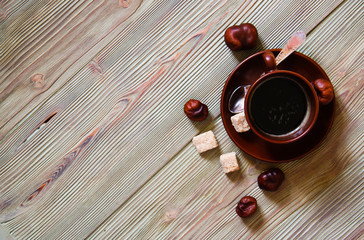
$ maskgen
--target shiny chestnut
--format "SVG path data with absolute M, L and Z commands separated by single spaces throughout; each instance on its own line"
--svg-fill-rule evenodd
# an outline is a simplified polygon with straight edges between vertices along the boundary
M 321 78 L 314 81 L 314 86 L 318 95 L 319 101 L 321 105 L 326 105 L 330 103 L 333 100 L 334 96 L 334 92 L 333 87 L 330 81 Z
M 192 120 L 195 121 L 202 121 L 206 119 L 208 115 L 208 107 L 204 104 L 199 101 L 200 100 L 190 99 L 189 101 L 185 103 L 184 107 L 184 111 L 187 117 Z
M 244 23 L 240 25 L 235 25 L 228 28 L 225 32 L 224 38 L 226 44 L 231 50 L 235 51 L 254 48 L 257 44 L 258 38 L 258 34 L 257 30 L 253 24 L 248 23 Z
M 276 191 L 282 183 L 285 177 L 284 173 L 279 169 L 277 168 L 271 168 L 261 173 L 258 177 L 258 186 L 262 189 L 268 191 Z
M 252 215 L 256 212 L 257 208 L 257 202 L 255 198 L 250 196 L 245 196 L 239 201 L 237 206 L 236 208 L 236 212 L 240 217 L 244 218 L 248 217 Z

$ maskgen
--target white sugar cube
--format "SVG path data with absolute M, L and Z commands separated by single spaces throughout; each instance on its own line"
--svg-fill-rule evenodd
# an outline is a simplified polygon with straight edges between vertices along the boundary
M 214 135 L 212 131 L 208 131 L 206 132 L 201 134 L 194 137 L 193 138 L 193 143 L 195 146 L 198 152 L 201 153 L 217 147 L 218 145 L 218 144 Z
M 239 166 L 237 158 L 235 152 L 229 152 L 231 153 L 222 154 L 220 157 L 220 161 L 222 168 L 225 173 L 233 172 L 238 170 L 240 169 Z
M 250 130 L 250 128 L 245 116 L 245 114 L 246 113 L 242 112 L 231 117 L 231 121 L 233 126 L 237 132 L 246 132 L 246 131 Z

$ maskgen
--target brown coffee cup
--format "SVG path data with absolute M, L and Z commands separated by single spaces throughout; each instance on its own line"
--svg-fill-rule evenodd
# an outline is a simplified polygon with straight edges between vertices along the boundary
M 274 56 L 272 52 L 266 51 L 262 56 L 266 67 L 265 72 L 259 79 L 252 84 L 245 98 L 245 115 L 248 123 L 252 131 L 259 137 L 269 142 L 277 144 L 286 144 L 296 141 L 304 136 L 311 130 L 315 123 L 319 112 L 319 102 L 318 97 L 314 88 L 310 82 L 306 78 L 299 74 L 291 71 L 283 70 L 278 70 L 276 65 Z

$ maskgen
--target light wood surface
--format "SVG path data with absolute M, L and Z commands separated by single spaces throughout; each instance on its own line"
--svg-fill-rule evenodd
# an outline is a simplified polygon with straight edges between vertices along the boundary
M 359 239 L 363 237 L 363 129 L 364 4 L 359 0 L 211 1 L 149 0 L 63 1 L 7 0 L 0 3 L 0 239 Z M 307 42 L 298 50 L 316 61 L 324 69 L 334 85 L 336 97 L 336 112 L 333 128 L 318 148 L 304 158 L 288 163 L 272 164 L 256 160 L 237 148 L 225 132 L 220 115 L 220 95 L 227 77 L 237 64 L 253 53 L 266 49 L 282 47 L 295 30 L 304 30 L 307 34 Z M 225 45 L 223 37 L 226 27 L 244 22 L 253 23 L 258 29 L 260 41 L 256 49 L 233 53 Z M 266 193 L 258 188 L 256 180 L 260 172 L 271 166 L 280 167 L 287 176 L 279 191 Z M 203 122 L 193 123 L 183 114 L 183 105 L 190 98 L 199 99 L 209 107 L 209 117 Z M 191 142 L 192 137 L 208 130 L 214 131 L 220 148 L 199 155 Z M 235 208 L 239 199 L 246 195 L 254 196 L 258 202 L 258 212 L 250 218 L 243 220 L 236 215 Z M 219 155 L 232 151 L 237 153 L 241 170 L 228 176 L 221 170 Z

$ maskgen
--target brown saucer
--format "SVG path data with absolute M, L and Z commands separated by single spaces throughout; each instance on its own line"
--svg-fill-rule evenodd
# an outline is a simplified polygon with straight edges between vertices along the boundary
M 222 93 L 221 102 L 221 115 L 224 126 L 228 134 L 238 147 L 248 154 L 258 159 L 270 162 L 280 162 L 291 161 L 301 157 L 307 154 L 320 144 L 329 131 L 333 123 L 335 109 L 334 100 L 328 105 L 324 106 L 320 106 L 318 118 L 312 130 L 305 136 L 301 139 L 295 142 L 287 144 L 276 144 L 265 141 L 250 131 L 243 133 L 237 133 L 231 123 L 230 117 L 234 115 L 228 109 L 228 100 L 233 90 L 242 85 L 252 84 L 256 80 L 257 80 L 264 71 L 264 63 L 261 55 L 262 51 L 251 56 L 240 63 L 230 75 L 226 82 Z M 328 77 L 321 67 L 314 61 L 310 58 L 298 52 L 294 52 L 277 67 L 281 70 L 288 70 L 296 72 L 302 75 L 308 80 L 312 82 L 319 78 L 326 79 L 330 81 Z M 276 56 L 280 51 L 280 49 L 273 49 L 271 50 Z

